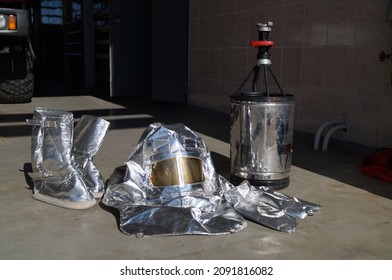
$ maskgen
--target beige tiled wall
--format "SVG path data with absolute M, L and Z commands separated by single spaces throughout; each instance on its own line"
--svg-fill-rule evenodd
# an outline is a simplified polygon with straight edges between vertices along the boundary
M 244 79 L 254 65 L 256 58 L 256 49 L 249 47 L 249 41 L 258 39 L 255 23 L 272 21 L 274 25 L 270 36 L 276 45 L 271 49 L 272 69 L 286 93 L 294 94 L 296 102 L 295 129 L 307 132 L 314 133 L 321 124 L 336 116 L 350 123 L 349 132 L 337 132 L 333 136 L 338 139 L 376 147 L 392 145 L 392 61 L 379 62 L 379 52 L 392 53 L 392 23 L 385 22 L 389 0 L 190 0 L 189 41 L 189 80 L 188 103 L 194 105 L 229 114 L 230 110 L 230 96 Z

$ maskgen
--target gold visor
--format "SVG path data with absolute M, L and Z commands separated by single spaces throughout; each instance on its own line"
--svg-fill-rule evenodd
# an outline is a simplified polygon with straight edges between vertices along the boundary
M 172 158 L 156 162 L 152 164 L 152 168 L 150 177 L 151 181 L 154 186 L 159 187 L 178 185 L 184 185 L 204 182 L 205 178 L 203 172 L 202 166 L 202 162 L 199 158 L 183 157 L 178 158 Z

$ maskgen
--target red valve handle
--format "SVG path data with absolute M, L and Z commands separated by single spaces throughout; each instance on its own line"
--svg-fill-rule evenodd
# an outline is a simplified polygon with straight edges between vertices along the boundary
M 272 47 L 274 45 L 274 41 L 251 41 L 250 44 L 251 46 L 256 47 Z

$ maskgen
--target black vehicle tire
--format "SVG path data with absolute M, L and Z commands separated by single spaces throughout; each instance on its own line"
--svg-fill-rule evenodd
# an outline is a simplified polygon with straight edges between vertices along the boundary
M 2 77 L 0 77 L 0 103 L 27 103 L 31 102 L 34 90 L 34 57 L 27 43 L 23 46 L 16 46 L 10 47 L 11 51 L 6 54 L 1 54 L 0 63 L 0 72 Z

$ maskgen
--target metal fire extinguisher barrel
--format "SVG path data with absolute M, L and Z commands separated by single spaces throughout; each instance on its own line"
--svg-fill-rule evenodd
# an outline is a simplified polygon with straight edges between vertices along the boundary
M 287 187 L 289 183 L 292 155 L 292 148 L 294 113 L 294 97 L 291 95 L 270 94 L 268 97 L 260 93 L 242 93 L 231 95 L 231 117 L 230 146 L 231 169 L 232 181 L 235 183 L 245 180 L 256 186 L 264 186 L 274 189 L 281 189 Z
M 249 45 L 258 48 L 256 64 L 234 94 L 231 95 L 231 133 L 230 137 L 231 177 L 232 182 L 236 184 L 246 180 L 256 186 L 263 186 L 273 189 L 280 189 L 288 186 L 291 167 L 294 112 L 294 96 L 285 94 L 277 79 L 270 68 L 271 62 L 269 49 L 275 44 L 269 38 L 269 34 L 274 23 L 269 22 L 265 24 L 261 23 L 256 24 L 259 37 L 259 41 L 251 41 Z M 281 93 L 270 93 L 268 74 L 270 74 Z M 264 92 L 258 90 L 258 82 L 261 71 L 264 75 Z M 253 75 L 251 91 L 242 90 Z

